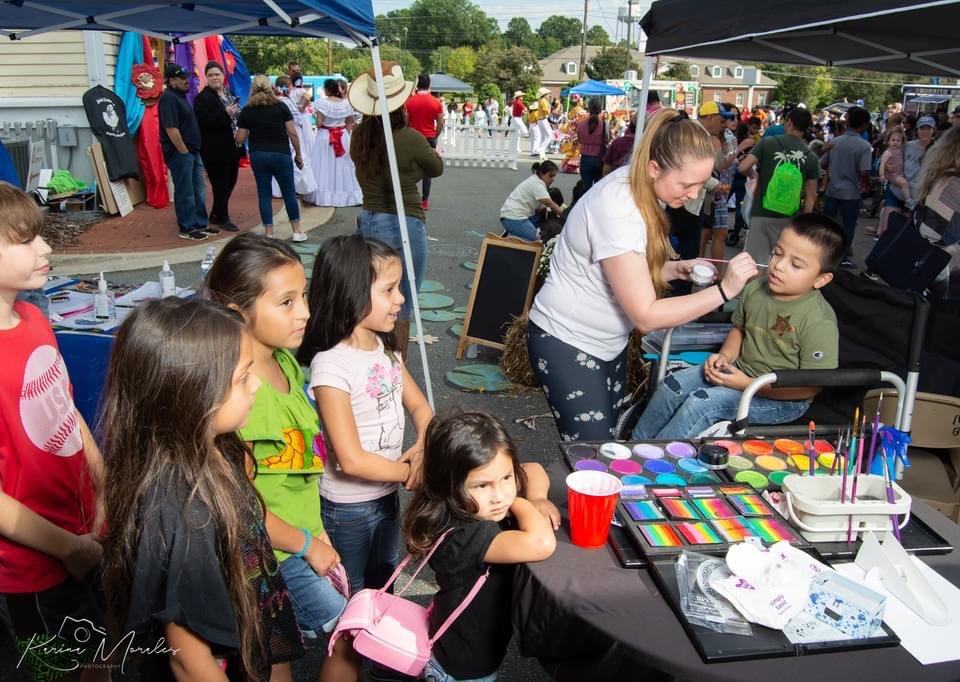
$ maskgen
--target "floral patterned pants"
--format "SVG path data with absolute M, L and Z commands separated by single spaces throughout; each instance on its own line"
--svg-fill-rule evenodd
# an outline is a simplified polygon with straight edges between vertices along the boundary
M 615 436 L 616 425 L 625 400 L 624 393 L 627 371 L 626 348 L 612 361 L 605 361 L 578 349 L 549 334 L 531 322 L 528 327 L 527 342 L 531 365 L 540 383 L 556 421 L 562 440 L 607 440 Z

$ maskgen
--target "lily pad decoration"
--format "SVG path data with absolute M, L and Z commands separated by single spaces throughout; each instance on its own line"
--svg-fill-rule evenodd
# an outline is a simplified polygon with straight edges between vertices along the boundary
M 506 378 L 498 365 L 482 364 L 471 364 L 454 368 L 446 374 L 447 381 L 461 389 L 468 391 L 485 392 L 496 392 L 510 389 L 512 385 Z
M 461 267 L 471 271 L 475 271 L 477 267 L 477 261 L 469 261 L 461 263 Z
M 448 330 L 451 335 L 457 338 L 461 338 L 463 331 L 463 323 L 458 323 L 451 326 Z
M 441 294 L 433 293 L 420 293 L 418 296 L 419 305 L 421 309 L 440 309 L 452 307 L 455 301 L 452 297 Z
M 441 282 L 430 280 L 424 280 L 421 284 L 419 291 L 421 293 L 429 293 L 443 291 L 446 287 Z
M 315 256 L 319 251 L 321 246 L 320 244 L 302 243 L 291 243 L 290 246 L 301 256 Z
M 458 319 L 464 319 L 467 311 L 467 305 L 461 305 L 463 306 L 458 306 L 453 309 L 452 312 Z
M 454 313 L 446 310 L 431 310 L 421 310 L 421 316 L 422 320 L 430 322 L 449 322 L 458 319 Z

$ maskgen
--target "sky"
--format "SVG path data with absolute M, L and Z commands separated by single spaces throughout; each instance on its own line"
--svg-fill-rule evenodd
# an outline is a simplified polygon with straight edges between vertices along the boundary
M 559 14 L 583 19 L 583 0 L 523 0 L 511 3 L 500 0 L 473 0 L 474 4 L 481 8 L 486 14 L 498 20 L 501 31 L 505 30 L 510 18 L 517 16 L 525 18 L 535 30 L 543 20 L 552 15 Z M 588 27 L 597 24 L 601 25 L 613 39 L 626 38 L 626 23 L 617 22 L 618 8 L 627 6 L 627 0 L 588 0 Z M 384 14 L 393 10 L 408 7 L 412 4 L 412 0 L 373 0 L 375 14 Z M 633 15 L 640 18 L 645 13 L 653 0 L 634 0 Z

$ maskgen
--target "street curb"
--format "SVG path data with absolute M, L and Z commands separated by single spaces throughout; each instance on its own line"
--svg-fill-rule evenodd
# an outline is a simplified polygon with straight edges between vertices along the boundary
M 214 245 L 221 249 L 236 233 L 227 238 L 193 243 L 186 243 L 181 247 L 158 250 L 103 253 L 73 254 L 52 254 L 50 258 L 54 273 L 60 275 L 72 275 L 99 272 L 115 272 L 160 267 L 165 260 L 172 264 L 200 261 L 204 256 L 209 245 Z M 336 211 L 333 207 L 301 206 L 301 224 L 303 231 L 308 233 L 330 221 Z M 274 235 L 279 239 L 289 239 L 292 233 L 285 210 L 281 209 L 274 217 Z M 262 223 L 253 227 L 250 231 L 263 233 Z

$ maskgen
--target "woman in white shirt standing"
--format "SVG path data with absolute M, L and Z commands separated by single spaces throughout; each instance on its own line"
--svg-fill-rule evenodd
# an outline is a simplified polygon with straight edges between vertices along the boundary
M 513 236 L 528 241 L 538 241 L 538 212 L 545 207 L 550 208 L 556 215 L 560 216 L 561 208 L 549 196 L 549 188 L 555 180 L 558 170 L 556 164 L 551 161 L 536 162 L 531 167 L 532 174 L 515 188 L 507 198 L 500 210 L 500 221 L 508 236 Z
M 316 183 L 316 191 L 305 196 L 305 201 L 322 206 L 342 207 L 362 204 L 362 192 L 356 178 L 355 167 L 349 152 L 351 133 L 356 123 L 355 112 L 352 106 L 341 94 L 338 82 L 333 79 L 326 79 L 323 88 L 325 97 L 317 100 L 314 104 L 318 128 L 313 147 L 313 170 Z
M 741 253 L 730 262 L 722 282 L 696 293 L 664 299 L 668 280 L 686 279 L 697 260 L 677 261 L 669 242 L 669 225 L 663 206 L 679 207 L 696 196 L 712 172 L 714 152 L 709 136 L 701 125 L 667 108 L 652 116 L 631 164 L 615 170 L 600 181 L 572 208 L 553 252 L 549 277 L 531 307 L 528 343 L 530 361 L 551 407 L 563 440 L 604 440 L 616 436 L 615 428 L 623 403 L 627 369 L 626 348 L 629 335 L 636 328 L 643 333 L 688 323 L 738 295 L 747 281 L 759 272 L 749 254 Z

